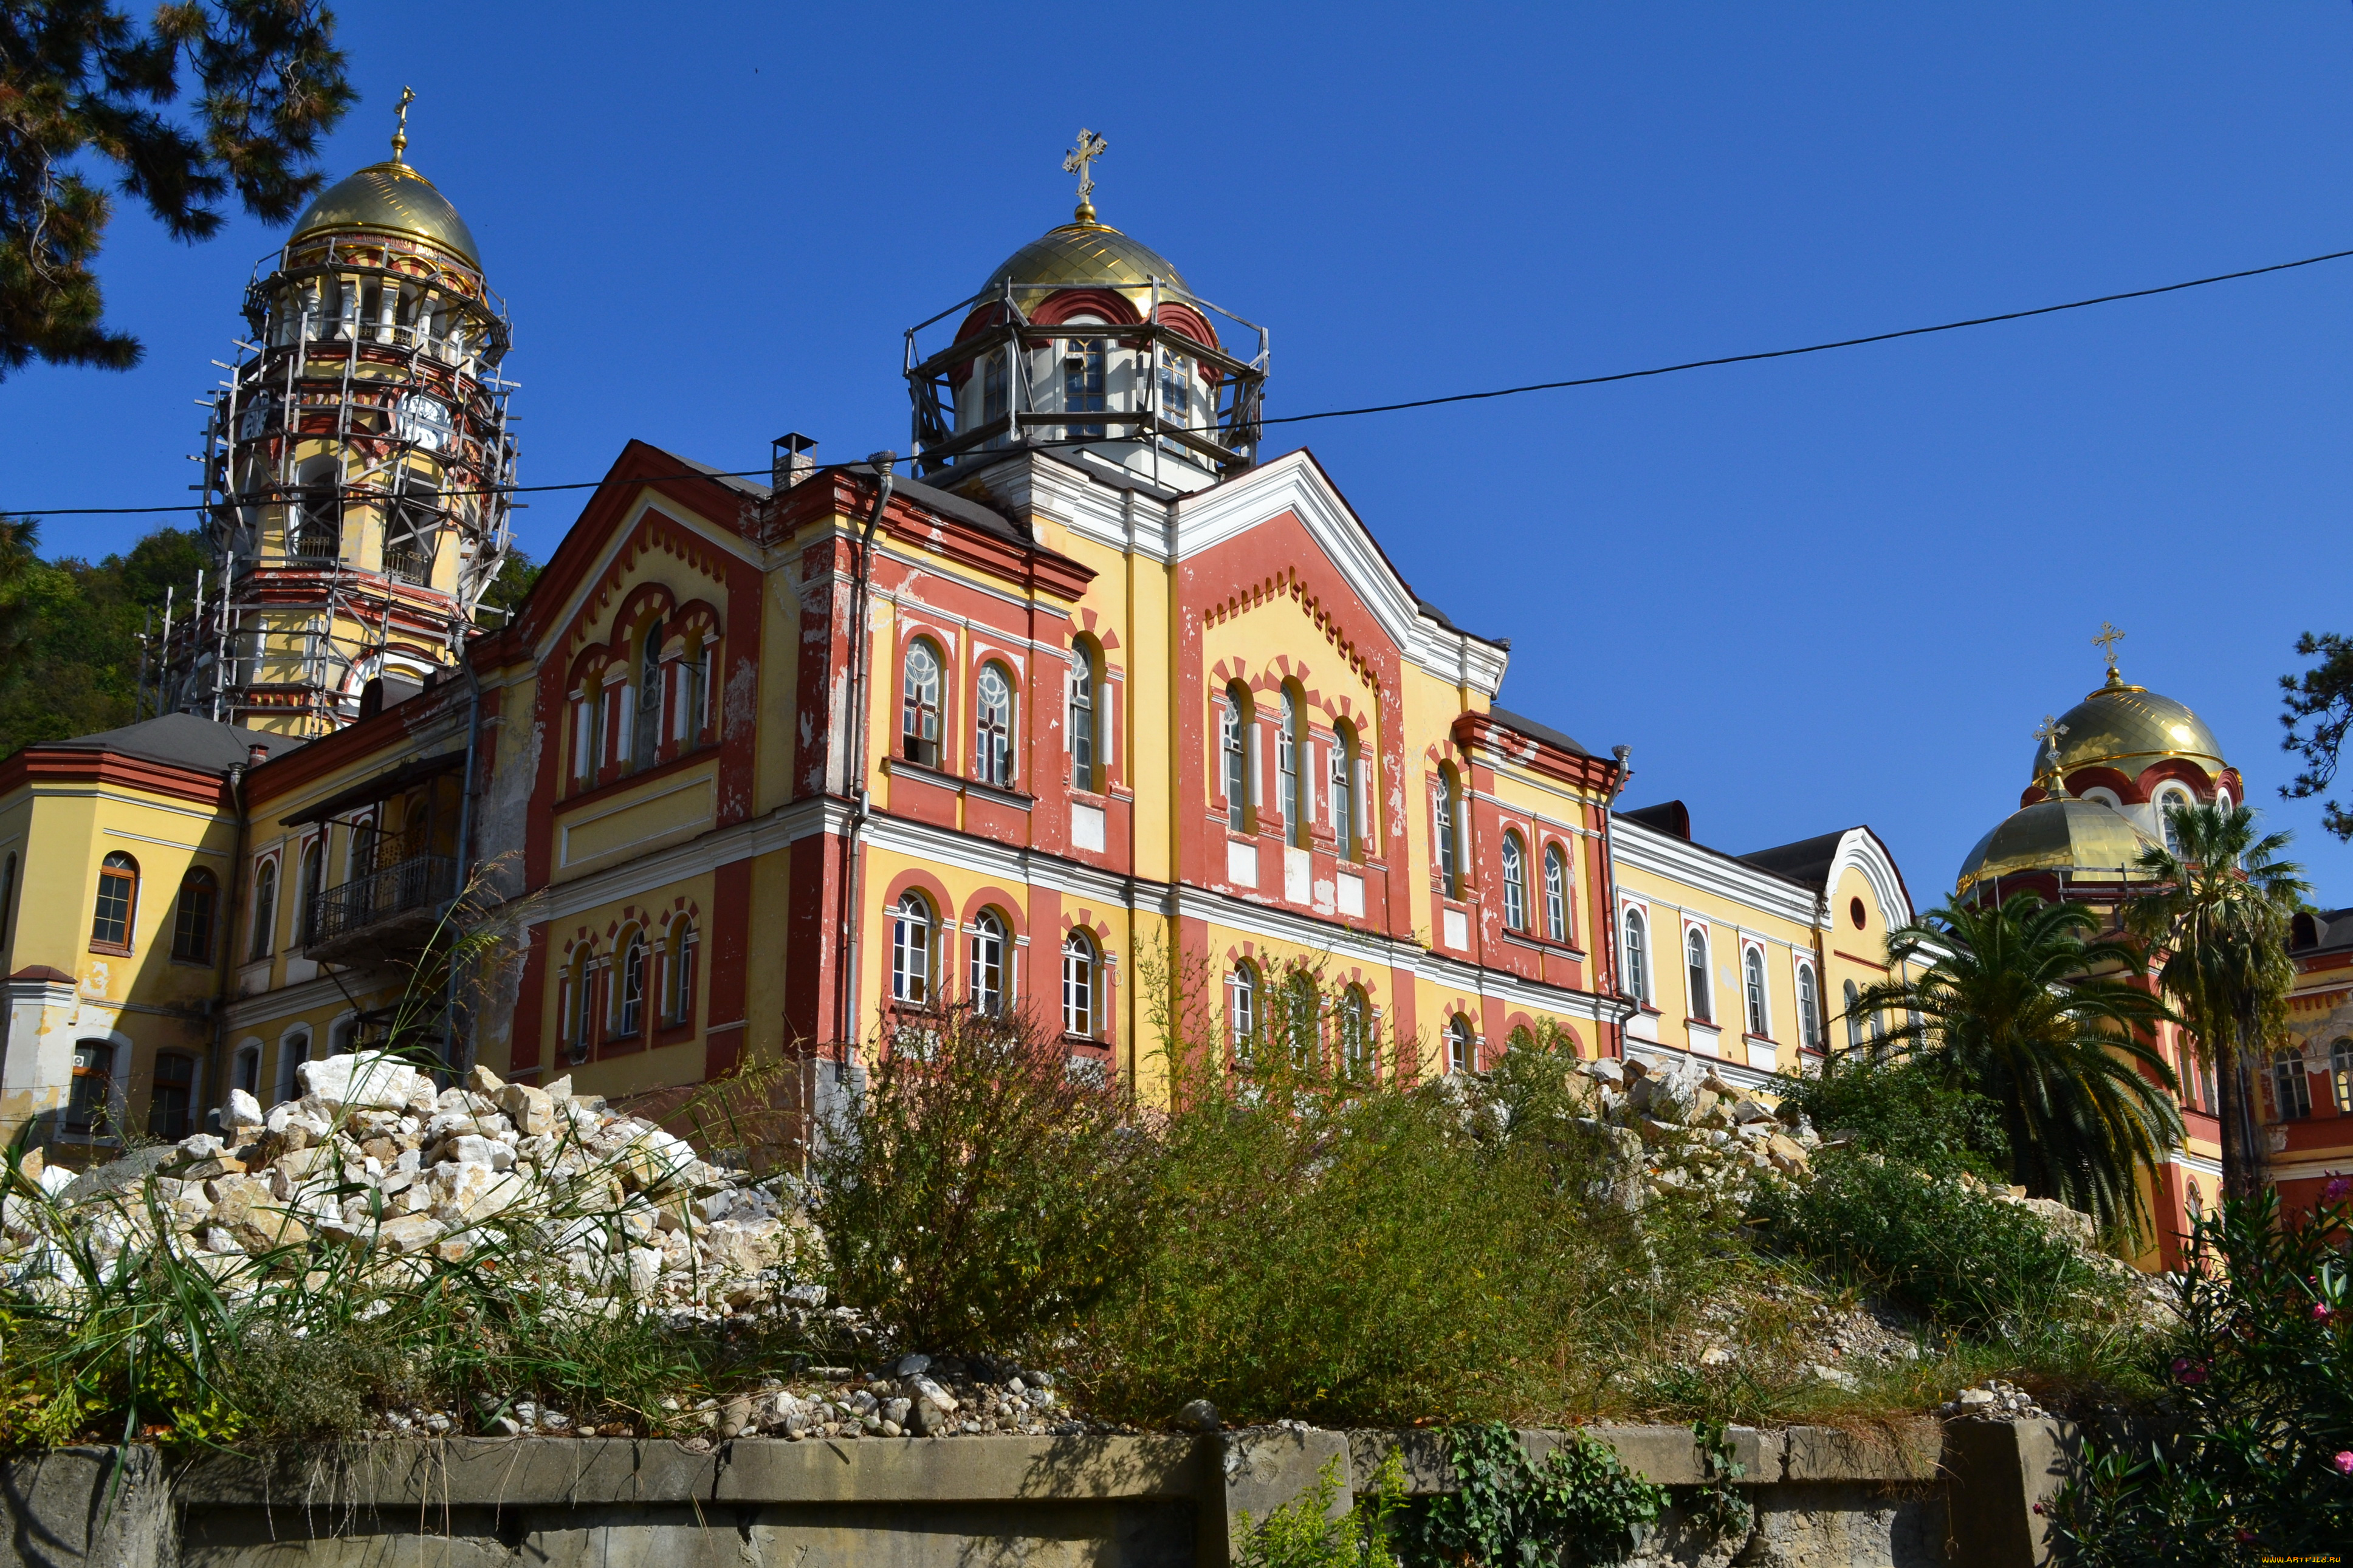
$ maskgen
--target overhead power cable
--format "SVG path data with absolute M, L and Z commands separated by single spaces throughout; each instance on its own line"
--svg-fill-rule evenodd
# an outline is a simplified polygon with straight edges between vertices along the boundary
M 2353 248 L 2172 283 L 2026 309 L 1799 346 L 1706 358 L 1630 371 L 1362 406 L 1261 418 L 1258 425 L 1265 426 L 1382 414 L 1641 379 L 1701 369 L 1794 357 L 2033 318 L 2105 304 L 2147 298 L 2308 267 L 2353 257 Z M 196 510 L 194 502 L 159 506 L 0 510 L 0 518 L 160 514 Z M 543 493 L 596 489 L 616 481 L 609 477 L 589 480 L 443 491 L 443 495 Z M 740 470 L 697 469 L 672 475 L 634 476 L 619 482 L 636 483 L 674 479 L 769 476 L 771 468 Z M 1029 450 L 1098 444 L 1093 439 L 1025 443 Z

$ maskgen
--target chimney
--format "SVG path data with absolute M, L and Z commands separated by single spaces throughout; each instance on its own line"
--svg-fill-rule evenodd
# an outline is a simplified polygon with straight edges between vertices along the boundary
M 791 432 L 772 441 L 772 489 L 777 493 L 797 485 L 811 476 L 816 467 L 814 459 L 807 454 L 818 443 L 815 439 L 797 432 Z
M 248 745 L 248 768 L 257 768 L 268 761 L 269 756 L 268 749 L 262 744 L 257 742 Z

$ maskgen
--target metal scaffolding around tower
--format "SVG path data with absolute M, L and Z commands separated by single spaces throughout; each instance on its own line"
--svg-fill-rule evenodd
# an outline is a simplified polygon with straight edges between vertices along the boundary
M 152 647 L 152 708 L 299 734 L 321 734 L 355 718 L 368 679 L 418 683 L 453 660 L 508 552 L 516 452 L 507 402 L 515 386 L 498 374 L 512 336 L 503 303 L 484 286 L 470 233 L 438 191 L 398 158 L 358 172 L 318 198 L 281 253 L 257 267 L 244 311 L 250 332 L 205 406 L 200 513 L 213 564 L 182 613 L 168 615 Z

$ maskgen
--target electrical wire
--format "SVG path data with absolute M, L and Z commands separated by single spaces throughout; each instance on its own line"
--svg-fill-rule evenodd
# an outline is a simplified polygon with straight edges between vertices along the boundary
M 2352 248 L 2163 285 L 2005 312 L 1793 347 L 1714 357 L 1618 373 L 1298 415 L 1261 417 L 1260 427 L 1360 416 L 1615 383 L 1708 368 L 1794 357 L 2028 319 L 2105 304 L 2146 298 L 2313 266 L 2353 257 Z M 544 493 L 598 489 L 610 482 L 640 483 L 694 479 L 768 477 L 772 468 L 740 470 L 697 469 L 682 473 L 520 486 L 490 487 L 438 492 L 444 496 Z M 198 503 L 185 502 L 165 506 L 0 510 L 0 519 L 156 514 L 202 510 Z M 1027 451 L 1100 444 L 1096 439 L 1024 443 Z

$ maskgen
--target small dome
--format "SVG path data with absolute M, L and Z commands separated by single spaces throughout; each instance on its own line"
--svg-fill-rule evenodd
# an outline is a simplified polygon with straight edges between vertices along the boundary
M 1122 291 L 1138 305 L 1140 314 L 1148 306 L 1152 280 L 1157 278 L 1162 298 L 1190 293 L 1183 279 L 1164 257 L 1113 227 L 1092 221 L 1077 221 L 1059 226 L 1018 250 L 990 273 L 982 291 L 991 290 L 1008 278 L 1015 286 L 1016 300 L 1026 311 L 1048 292 L 1068 288 L 1100 287 Z
M 2078 869 L 2116 873 L 2136 868 L 2140 854 L 2156 841 L 2102 802 L 2063 797 L 2041 801 L 2016 811 L 1980 839 L 1966 858 L 1956 883 L 1956 893 L 1965 893 L 1979 880 L 2031 872 Z
M 320 194 L 298 222 L 290 238 L 296 241 L 315 234 L 353 230 L 388 232 L 423 239 L 445 248 L 479 270 L 481 263 L 470 228 L 448 200 L 415 168 L 396 160 L 364 167 Z
M 2063 716 L 2058 758 L 2063 774 L 2094 765 L 2115 766 L 2127 774 L 2137 774 L 2156 761 L 2179 757 L 2197 763 L 2210 774 L 2219 774 L 2226 765 L 2210 729 L 2186 705 L 2125 682 L 2112 669 L 2108 682 Z M 2040 778 L 2042 754 L 2038 748 L 2030 777 Z

